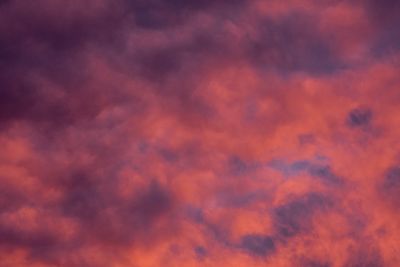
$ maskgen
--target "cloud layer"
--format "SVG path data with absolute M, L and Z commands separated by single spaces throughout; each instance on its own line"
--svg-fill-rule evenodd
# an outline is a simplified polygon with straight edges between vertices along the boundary
M 0 267 L 49 267 L 264 266 L 339 267 L 362 266 L 398 266 L 400 262 L 398 248 L 400 237 L 400 185 L 399 122 L 400 6 L 397 1 L 359 0 L 340 1 L 292 0 L 287 1 L 153 0 L 38 0 L 34 1 L 4 0 L 0 2 L 0 198 Z

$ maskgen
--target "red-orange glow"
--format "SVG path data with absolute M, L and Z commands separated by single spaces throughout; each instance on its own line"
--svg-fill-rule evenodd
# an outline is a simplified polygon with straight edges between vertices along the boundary
M 393 0 L 336 0 L 328 1 L 306 0 L 68 0 L 0 0 L 0 267 L 229 267 L 399 267 L 400 262 L 400 3 Z

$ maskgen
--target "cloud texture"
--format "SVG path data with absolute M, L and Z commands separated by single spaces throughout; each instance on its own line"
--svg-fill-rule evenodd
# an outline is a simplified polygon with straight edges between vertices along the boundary
M 1 0 L 0 8 L 0 267 L 96 267 L 255 266 L 346 267 L 399 266 L 400 215 L 400 75 L 400 1 L 367 0 L 329 1 L 305 0 L 226 0 L 34 0 Z

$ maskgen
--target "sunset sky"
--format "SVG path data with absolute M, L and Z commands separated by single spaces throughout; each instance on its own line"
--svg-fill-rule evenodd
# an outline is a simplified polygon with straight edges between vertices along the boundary
M 0 267 L 325 267 L 400 267 L 400 0 L 0 0 Z

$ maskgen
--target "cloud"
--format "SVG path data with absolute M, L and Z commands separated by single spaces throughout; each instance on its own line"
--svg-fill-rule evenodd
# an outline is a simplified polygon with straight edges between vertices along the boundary
M 2 0 L 0 7 L 0 266 L 64 267 L 169 266 L 337 266 L 396 265 L 398 258 L 393 248 L 398 234 L 397 218 L 399 173 L 397 165 L 399 127 L 398 56 L 398 3 L 394 1 L 319 1 L 309 0 L 269 1 L 97 0 L 40 0 L 34 1 Z M 375 246 L 348 246 L 373 239 Z
M 398 194 L 400 191 L 400 169 L 396 166 L 390 168 L 385 172 L 384 177 L 382 182 L 381 180 L 378 187 L 378 191 L 381 192 L 385 199 L 389 200 L 389 203 L 393 203 L 394 205 L 398 207 L 400 203 L 398 200 Z
M 190 16 L 197 12 L 208 11 L 211 9 L 221 8 L 228 9 L 236 6 L 240 7 L 246 3 L 246 1 L 240 0 L 229 1 L 229 3 L 222 1 L 210 1 L 206 0 L 198 1 L 187 1 L 175 0 L 166 2 L 166 1 L 155 0 L 153 1 L 126 1 L 126 4 L 131 10 L 134 15 L 134 20 L 137 26 L 147 29 L 159 30 L 169 27 L 176 27 L 188 20 L 190 20 Z
M 304 173 L 308 173 L 312 177 L 316 178 L 328 185 L 341 185 L 343 182 L 343 178 L 336 174 L 335 174 L 330 165 L 323 162 L 314 161 L 308 160 L 298 160 L 293 162 L 289 164 L 278 160 L 272 160 L 268 165 L 273 168 L 281 172 L 286 176 L 293 177 L 300 176 Z
M 315 259 L 303 258 L 305 259 L 302 259 L 292 263 L 293 264 L 295 264 L 299 266 L 310 267 L 328 267 L 333 266 L 328 262 L 323 260 Z
M 308 194 L 289 201 L 289 202 L 275 208 L 272 214 L 275 229 L 277 237 L 285 239 L 304 233 L 311 231 L 313 227 L 313 218 L 316 213 L 323 212 L 331 207 L 331 201 L 326 197 L 317 193 L 310 193 Z
M 319 32 L 317 18 L 311 14 L 299 12 L 294 12 L 275 20 L 267 19 L 261 19 L 258 26 L 260 30 L 258 38 L 251 42 L 249 51 L 251 57 L 262 68 L 278 70 L 284 73 L 293 72 L 306 72 L 314 75 L 318 75 L 337 71 L 345 67 L 344 61 L 342 62 L 329 41 Z
M 275 251 L 275 246 L 274 242 L 272 238 L 268 236 L 259 235 L 255 234 L 248 234 L 250 235 L 246 235 L 241 238 L 240 247 L 244 249 L 247 252 L 255 256 L 267 256 Z
M 331 170 L 330 166 L 320 166 L 316 165 L 318 166 L 311 166 L 309 170 L 309 173 L 313 176 L 317 177 L 321 179 L 328 184 L 339 185 L 342 183 L 342 178 L 337 175 Z
M 377 248 L 371 247 L 367 247 L 365 248 L 361 246 L 362 247 L 357 250 L 352 252 L 354 253 L 349 257 L 348 262 L 345 262 L 346 266 L 383 266 L 385 265 L 382 259 L 381 253 L 380 252 Z
M 350 127 L 357 127 L 368 126 L 370 123 L 372 119 L 372 115 L 373 115 L 371 110 L 363 108 L 357 108 L 352 110 L 351 110 L 348 115 L 347 121 Z
M 196 246 L 194 249 L 195 252 L 197 256 L 200 260 L 203 260 L 207 255 L 208 254 L 206 249 L 204 247 L 200 246 Z

